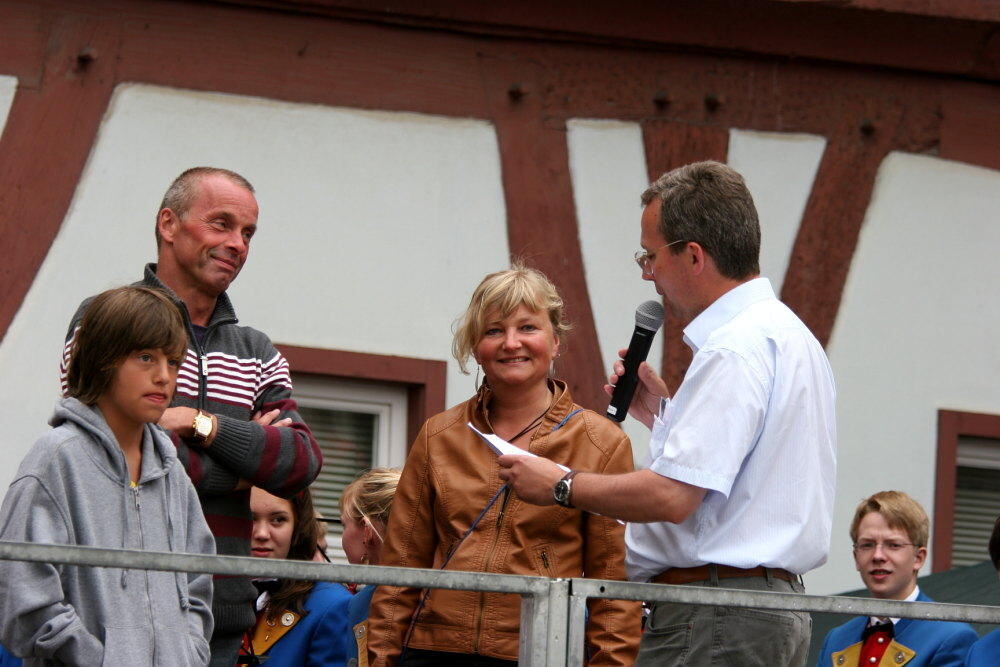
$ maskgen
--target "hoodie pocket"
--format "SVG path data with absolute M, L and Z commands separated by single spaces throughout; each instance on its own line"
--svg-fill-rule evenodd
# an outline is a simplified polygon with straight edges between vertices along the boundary
M 151 664 L 153 660 L 153 643 L 152 630 L 149 626 L 125 627 L 107 626 L 104 633 L 104 656 L 101 664 L 106 667 L 118 667 L 124 665 L 132 665 Z

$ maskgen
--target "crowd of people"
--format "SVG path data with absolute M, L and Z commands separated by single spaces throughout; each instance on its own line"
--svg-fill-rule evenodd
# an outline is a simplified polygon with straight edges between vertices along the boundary
M 704 161 L 667 172 L 643 193 L 638 265 L 683 329 L 694 359 L 674 396 L 648 363 L 638 367 L 639 387 L 629 412 L 651 430 L 649 459 L 635 471 L 629 438 L 612 421 L 577 404 L 554 368 L 569 327 L 560 293 L 545 275 L 520 263 L 484 277 L 454 329 L 453 355 L 464 373 L 476 366 L 477 390 L 468 400 L 428 419 L 411 445 L 404 468 L 367 470 L 341 493 L 342 547 L 350 563 L 573 578 L 622 579 L 688 586 L 803 593 L 802 575 L 824 563 L 829 552 L 836 471 L 835 385 L 823 347 L 759 274 L 760 225 L 743 177 L 725 165 Z M 253 187 L 240 174 L 201 166 L 184 172 L 169 187 L 156 216 L 157 257 L 137 284 L 106 291 L 82 304 L 69 325 L 63 361 L 63 392 L 46 433 L 23 460 L 0 509 L 0 540 L 311 561 L 325 559 L 325 533 L 308 488 L 322 467 L 319 445 L 297 411 L 287 362 L 262 332 L 239 324 L 226 292 L 246 261 L 259 214 Z M 520 600 L 513 594 L 296 581 L 3 561 L 0 570 L 0 662 L 22 659 L 26 665 L 310 665 L 501 666 L 518 664 Z M 592 599 L 588 603 L 585 637 L 587 665 L 804 665 L 812 622 L 807 613 L 689 604 Z M 829 633 L 818 665 L 980 665 L 1000 663 L 1000 634 L 978 639 L 967 624 L 861 616 Z M 849 531 L 861 580 L 876 599 L 926 601 L 915 580 L 927 554 L 928 516 L 908 494 L 887 490 L 861 502 Z M 495 435 L 533 455 L 494 455 L 476 431 Z M 619 358 L 605 388 L 609 393 L 626 371 Z M 989 550 L 1000 571 L 1000 521 Z

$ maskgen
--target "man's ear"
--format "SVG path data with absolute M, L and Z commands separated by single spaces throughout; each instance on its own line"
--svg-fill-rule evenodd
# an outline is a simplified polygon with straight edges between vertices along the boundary
M 689 242 L 687 251 L 690 253 L 690 259 L 692 270 L 694 275 L 700 275 L 707 267 L 707 262 L 712 261 L 710 256 L 706 254 L 702 246 L 696 242 Z
M 178 226 L 180 222 L 179 218 L 171 208 L 164 208 L 159 213 L 157 217 L 157 229 L 159 233 L 159 237 L 164 241 L 173 242 Z

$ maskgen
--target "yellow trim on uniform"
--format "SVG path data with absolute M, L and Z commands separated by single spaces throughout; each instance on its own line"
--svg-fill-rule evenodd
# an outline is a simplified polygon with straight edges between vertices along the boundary
M 904 666 L 916 656 L 915 651 L 893 640 L 886 649 L 877 667 L 897 667 Z M 845 650 L 831 653 L 831 667 L 868 667 L 859 665 L 863 643 L 859 642 L 848 646 Z
M 302 616 L 288 610 L 284 610 L 272 621 L 268 621 L 265 614 L 261 614 L 256 624 L 252 641 L 254 655 L 262 655 L 267 651 L 282 637 L 295 626 Z
M 368 651 L 367 647 L 368 625 L 367 619 L 353 626 L 353 633 L 356 641 L 358 653 L 357 667 L 368 667 Z

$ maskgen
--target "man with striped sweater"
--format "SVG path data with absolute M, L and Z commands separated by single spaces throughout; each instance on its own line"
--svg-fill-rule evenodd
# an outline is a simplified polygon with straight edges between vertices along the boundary
M 167 190 L 156 219 L 157 264 L 148 264 L 140 284 L 165 290 L 180 307 L 188 330 L 188 352 L 178 375 L 175 398 L 158 423 L 171 432 L 181 460 L 197 490 L 219 554 L 248 556 L 250 535 L 249 488 L 257 485 L 273 494 L 288 498 L 307 486 L 316 478 L 322 463 L 319 446 L 297 411 L 287 362 L 263 332 L 239 324 L 226 291 L 247 259 L 250 242 L 257 226 L 258 208 L 252 185 L 236 172 L 199 166 L 182 173 Z M 215 631 L 211 644 L 213 665 L 234 665 L 243 632 L 255 623 L 253 601 L 257 595 L 249 580 L 241 577 L 216 577 L 213 604 Z M 64 365 L 87 300 L 79 308 L 69 328 L 63 359 Z

